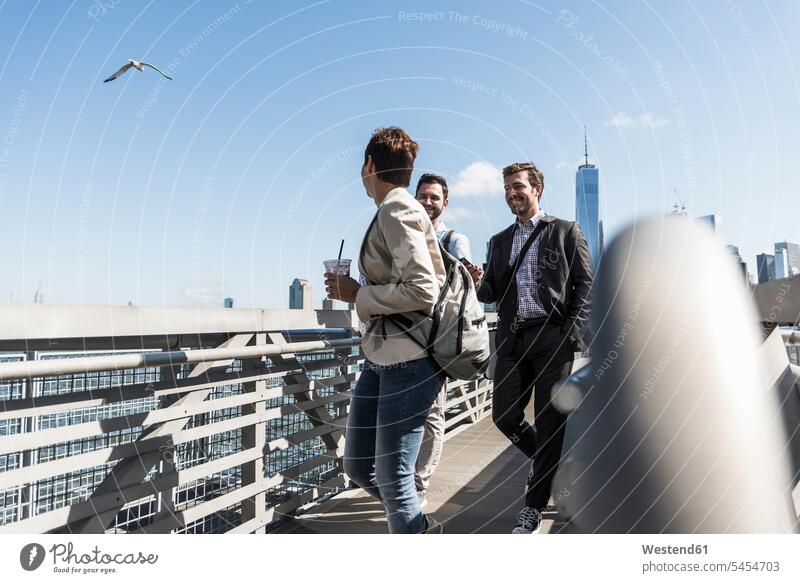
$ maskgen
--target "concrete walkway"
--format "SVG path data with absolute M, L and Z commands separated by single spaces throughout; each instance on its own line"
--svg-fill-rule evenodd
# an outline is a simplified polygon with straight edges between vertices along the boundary
M 446 441 L 442 460 L 432 479 L 428 494 L 428 504 L 422 509 L 442 522 L 446 533 L 510 533 L 517 513 L 524 504 L 524 487 L 531 462 L 495 428 L 489 416 L 476 423 L 457 429 Z M 382 505 L 360 489 L 353 489 L 340 494 L 306 514 L 289 521 L 276 532 L 284 533 L 387 533 L 387 525 Z M 564 450 L 565 455 L 582 432 L 585 421 L 574 415 L 568 421 Z M 564 532 L 566 525 L 560 521 L 556 511 L 545 513 L 540 533 Z M 527 419 L 533 418 L 532 404 L 526 414 Z M 575 370 L 586 362 L 576 362 Z

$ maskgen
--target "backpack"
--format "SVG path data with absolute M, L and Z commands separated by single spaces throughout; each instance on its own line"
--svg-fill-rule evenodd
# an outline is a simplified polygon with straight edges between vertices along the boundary
M 490 359 L 490 347 L 488 327 L 482 305 L 478 300 L 472 279 L 464 264 L 451 255 L 440 242 L 439 246 L 447 275 L 431 315 L 418 311 L 381 316 L 384 320 L 392 323 L 428 353 L 450 378 L 462 380 L 473 380 L 484 376 Z M 377 214 L 368 230 L 367 235 L 377 218 Z M 361 262 L 363 266 L 363 244 Z

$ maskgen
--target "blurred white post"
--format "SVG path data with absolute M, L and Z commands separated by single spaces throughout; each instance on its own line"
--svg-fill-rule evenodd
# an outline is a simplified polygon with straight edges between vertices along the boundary
M 562 511 L 580 531 L 659 533 L 791 533 L 796 516 L 791 508 L 789 460 L 778 400 L 761 375 L 758 322 L 741 277 L 724 248 L 708 231 L 692 222 L 667 217 L 638 222 L 621 233 L 611 244 L 601 264 L 596 282 L 592 317 L 596 333 L 590 366 L 572 385 L 555 390 L 557 407 L 569 410 L 579 404 L 574 414 L 583 416 L 585 430 L 561 466 L 553 489 L 569 491 L 559 504 Z

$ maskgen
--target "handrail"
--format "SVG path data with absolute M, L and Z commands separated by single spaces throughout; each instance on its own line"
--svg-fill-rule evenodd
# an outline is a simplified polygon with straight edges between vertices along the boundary
M 783 338 L 784 344 L 788 346 L 796 346 L 800 345 L 800 331 L 794 330 L 781 330 L 781 334 Z
M 583 379 L 573 377 L 557 394 L 556 407 L 569 411 L 579 402 L 574 419 L 584 419 L 585 429 L 571 447 L 554 480 L 554 489 L 570 493 L 558 502 L 563 515 L 581 532 L 630 533 L 721 533 L 792 532 L 797 519 L 787 495 L 797 474 L 791 454 L 794 443 L 786 439 L 784 420 L 793 421 L 796 402 L 782 407 L 771 384 L 766 383 L 761 334 L 748 293 L 728 252 L 711 233 L 694 222 L 660 217 L 636 222 L 621 232 L 607 247 L 593 284 L 594 337 L 590 367 Z M 781 345 L 775 352 L 781 373 L 789 367 L 788 356 Z
M 0 363 L 0 381 L 104 371 L 166 366 L 191 363 L 210 362 L 240 358 L 252 358 L 356 346 L 360 345 L 362 339 L 354 337 L 348 339 L 312 341 L 281 344 L 271 344 L 229 348 L 200 349 L 185 351 L 157 352 L 43 360 Z
M 243 330 L 239 332 L 205 330 L 215 344 L 177 343 L 147 352 L 143 341 L 131 352 L 113 352 L 119 345 L 113 337 L 96 336 L 81 349 L 67 352 L 60 336 L 48 339 L 49 348 L 39 351 L 24 340 L 3 345 L 15 348 L 24 344 L 31 360 L 0 363 L 0 383 L 24 383 L 10 393 L 0 420 L 29 419 L 23 427 L 0 438 L 0 454 L 14 456 L 0 477 L 0 490 L 14 488 L 19 493 L 9 514 L 0 518 L 0 532 L 55 532 L 77 528 L 83 531 L 158 532 L 178 530 L 231 504 L 241 505 L 242 522 L 233 532 L 261 532 L 279 516 L 323 498 L 348 484 L 340 463 L 350 390 L 364 360 L 360 336 L 345 337 L 329 328 L 311 330 L 296 342 L 283 331 Z M 492 397 L 491 381 L 449 383 L 447 433 L 462 423 L 475 423 L 489 414 Z M 71 476 L 83 475 L 97 468 L 101 478 L 91 477 L 88 491 L 67 499 L 41 491 L 43 481 L 68 484 Z M 117 482 L 115 470 L 140 460 L 156 465 L 154 477 L 146 482 L 142 476 Z M 113 378 L 97 381 L 79 378 L 83 374 L 127 370 L 118 387 Z M 174 515 L 145 506 L 153 495 L 174 503 Z M 238 466 L 240 474 L 227 480 L 225 489 L 215 490 L 213 474 L 225 473 Z M 182 370 L 164 371 L 163 367 L 206 362 L 194 377 Z M 266 489 L 283 484 L 289 498 L 264 500 Z M 241 370 L 226 369 L 232 360 L 253 360 Z M 120 500 L 145 514 L 128 515 Z M 74 384 L 76 392 L 62 392 L 61 381 Z M 83 520 L 104 514 L 98 524 L 83 524 Z M 137 431 L 115 438 L 114 432 L 130 428 Z M 45 447 L 42 458 L 25 453 Z M 96 416 L 79 411 L 105 408 Z M 301 358 L 303 354 L 316 353 L 321 360 Z M 210 400 L 201 397 L 223 386 Z M 181 421 L 201 416 L 194 426 Z M 272 344 L 244 345 L 248 340 Z M 56 392 L 47 382 L 59 381 Z M 140 399 L 152 397 L 158 400 L 139 403 Z M 109 351 L 92 356 L 93 349 Z M 242 437 L 229 440 L 234 431 Z M 33 499 L 47 502 L 32 506 Z M 57 420 L 47 417 L 67 413 Z M 62 442 L 71 446 L 62 452 Z

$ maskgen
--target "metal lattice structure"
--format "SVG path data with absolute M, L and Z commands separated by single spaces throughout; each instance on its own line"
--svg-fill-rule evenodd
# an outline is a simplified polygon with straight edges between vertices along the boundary
M 341 461 L 350 392 L 363 364 L 353 314 L 348 311 L 207 310 L 30 306 L 4 306 L 0 308 L 0 404 L 0 532 L 159 533 L 268 532 L 288 516 L 322 501 L 349 486 Z M 483 418 L 491 409 L 491 382 L 452 383 L 448 388 L 448 429 Z

